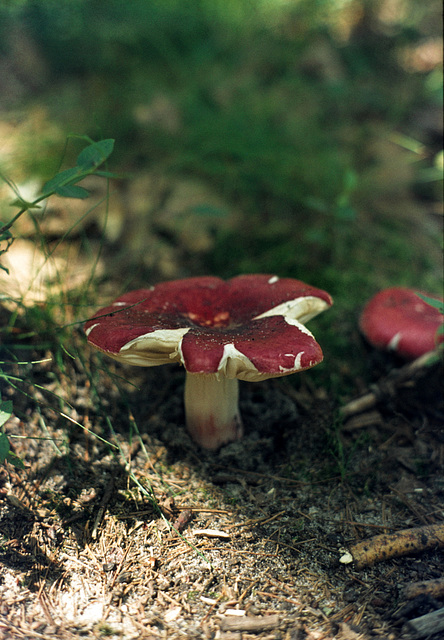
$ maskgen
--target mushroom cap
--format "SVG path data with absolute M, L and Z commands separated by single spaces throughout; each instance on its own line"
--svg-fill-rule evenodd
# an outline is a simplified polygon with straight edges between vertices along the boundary
M 404 287 L 392 287 L 379 292 L 365 305 L 359 320 L 359 326 L 362 333 L 370 344 L 381 349 L 391 350 L 408 360 L 412 360 L 434 349 L 443 339 L 442 335 L 437 337 L 437 331 L 444 320 L 444 316 L 439 311 L 422 300 L 415 291 Z
M 303 324 L 332 304 L 329 294 L 297 280 L 262 274 L 239 276 L 227 281 L 214 277 L 198 277 L 161 283 L 148 289 L 140 289 L 121 296 L 112 304 L 100 310 L 84 326 L 89 343 L 119 361 L 142 366 L 152 366 L 180 361 L 190 373 L 212 374 L 216 373 L 231 378 L 253 381 L 290 374 L 307 369 L 322 361 L 323 355 L 320 346 Z

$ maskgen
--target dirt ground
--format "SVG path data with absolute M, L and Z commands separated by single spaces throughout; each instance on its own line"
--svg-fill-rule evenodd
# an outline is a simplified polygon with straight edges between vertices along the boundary
M 204 204 L 229 226 L 238 213 L 198 180 L 165 179 L 157 168 L 124 182 L 122 202 L 92 181 L 91 214 L 83 226 L 83 212 L 52 199 L 35 237 L 36 223 L 24 215 L 13 228 L 18 238 L 1 260 L 12 259 L 9 276 L 0 271 L 0 327 L 12 327 L 10 334 L 0 332 L 0 363 L 22 362 L 5 366 L 8 377 L 0 376 L 1 400 L 11 400 L 15 411 L 4 427 L 15 453 L 24 461 L 24 470 L 0 464 L 0 640 L 75 639 L 168 640 L 440 640 L 444 635 L 437 628 L 443 616 L 444 436 L 443 362 L 437 362 L 401 376 L 393 374 L 405 365 L 364 350 L 355 327 L 348 336 L 360 357 L 367 357 L 368 383 L 352 377 L 347 360 L 331 380 L 306 373 L 286 379 L 241 385 L 240 407 L 245 426 L 245 438 L 214 453 L 200 451 L 184 428 L 183 401 L 184 371 L 172 365 L 155 369 L 126 368 L 89 351 L 81 327 L 73 325 L 68 349 L 51 353 L 43 338 L 26 338 L 44 318 L 48 280 L 61 298 L 107 273 L 108 289 L 99 293 L 105 301 L 112 298 L 122 265 L 113 253 L 120 240 L 154 280 L 173 278 L 200 274 L 212 237 L 213 215 L 205 228 L 183 214 Z M 376 142 L 365 155 L 368 223 L 362 231 L 372 233 L 372 218 L 385 211 L 389 220 L 401 220 L 421 252 L 421 262 L 441 265 L 441 246 L 434 240 L 442 223 L 442 209 L 433 202 L 412 202 L 413 159 L 390 138 L 378 114 Z M 65 138 L 48 117 L 51 110 L 36 103 L 22 126 L 16 116 L 0 121 L 3 159 L 22 155 L 47 137 L 48 149 L 61 147 Z M 401 555 L 393 556 L 386 549 L 370 562 L 358 561 L 357 544 L 386 534 L 393 548 L 398 532 L 415 528 Z M 1 98 L 21 99 L 24 79 L 32 79 L 30 96 L 37 91 L 35 68 L 14 78 L 15 61 L 1 71 L 13 83 Z M 427 109 L 414 126 L 424 130 L 441 151 L 442 111 L 434 113 Z M 345 416 L 340 408 L 366 392 L 376 393 L 375 402 Z M 11 171 L 30 202 L 40 187 L 20 172 Z M 160 95 L 160 119 L 173 128 L 178 112 Z M 159 118 L 159 101 L 141 106 L 140 119 Z M 38 60 L 26 39 L 21 39 L 18 60 Z M 11 189 L 1 184 L 0 203 L 10 213 Z M 19 301 L 17 319 L 3 302 L 8 297 Z M 63 319 L 61 325 L 86 316 L 98 306 Z M 70 81 L 58 104 L 78 92 Z M 102 84 L 93 77 L 87 91 L 103 93 Z M 85 263 L 85 245 L 101 256 Z M 33 264 L 39 246 L 52 247 Z M 314 70 L 324 68 L 323 58 L 314 57 Z M 423 140 L 414 129 L 405 141 Z M 384 238 L 376 233 L 373 244 L 384 246 Z M 407 269 L 408 256 L 392 273 Z M 419 631 L 418 618 L 430 625 Z M 344 134 L 355 140 L 354 126 Z M 362 135 L 374 125 L 366 120 Z M 58 256 L 69 245 L 70 255 Z
M 243 440 L 210 454 L 198 450 L 185 431 L 182 405 L 183 371 L 173 366 L 130 370 L 92 354 L 88 363 L 66 358 L 65 376 L 55 381 L 50 361 L 34 365 L 33 376 L 46 400 L 40 404 L 10 387 L 5 396 L 14 401 L 15 414 L 6 425 L 6 432 L 27 438 L 13 440 L 16 453 L 25 460 L 25 472 L 7 465 L 0 470 L 0 639 L 73 638 L 217 638 L 221 640 L 359 640 L 425 637 L 438 640 L 440 633 L 415 636 L 408 622 L 443 607 L 442 548 L 417 549 L 402 557 L 384 558 L 361 568 L 341 561 L 354 544 L 377 535 L 443 523 L 444 407 L 441 387 L 442 365 L 437 363 L 386 387 L 377 405 L 343 420 L 328 388 L 316 388 L 308 374 L 296 386 L 285 380 L 241 385 L 241 410 L 247 431 Z M 69 402 L 69 412 L 59 413 L 50 393 Z M 412 592 L 412 584 L 433 580 L 433 588 Z

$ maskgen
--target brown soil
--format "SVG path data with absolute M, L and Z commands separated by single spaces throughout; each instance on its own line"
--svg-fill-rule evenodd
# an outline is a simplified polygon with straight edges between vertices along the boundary
M 25 472 L 7 465 L 0 471 L 0 638 L 178 638 L 321 640 L 411 639 L 408 622 L 443 607 L 442 589 L 412 595 L 406 590 L 414 583 L 442 578 L 442 550 L 413 550 L 406 556 L 384 559 L 361 569 L 339 562 L 353 544 L 376 535 L 443 522 L 444 409 L 441 391 L 442 367 L 437 362 L 390 389 L 382 400 L 369 410 L 342 421 L 328 388 L 315 388 L 309 373 L 300 376 L 296 387 L 290 379 L 241 386 L 241 408 L 247 432 L 243 440 L 211 454 L 197 450 L 183 427 L 182 391 L 183 372 L 173 366 L 154 370 L 126 369 L 93 355 L 88 363 L 67 358 L 63 376 L 55 380 L 51 373 L 53 363 L 34 364 L 31 398 L 8 387 L 5 397 L 13 399 L 15 414 L 6 425 L 7 434 L 27 437 L 13 440 L 15 452 L 27 463 Z M 60 397 L 71 407 L 59 413 Z M 131 384 L 122 381 L 122 375 L 131 375 Z

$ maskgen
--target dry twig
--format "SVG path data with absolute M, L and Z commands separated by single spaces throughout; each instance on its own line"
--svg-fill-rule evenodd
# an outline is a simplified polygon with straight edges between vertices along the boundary
M 406 599 L 413 599 L 420 595 L 429 595 L 436 598 L 442 598 L 444 595 L 444 578 L 438 578 L 438 579 L 416 582 L 410 584 L 405 587 L 403 591 L 403 594 Z
M 412 380 L 417 376 L 426 371 L 429 364 L 434 362 L 436 358 L 440 357 L 440 351 L 438 350 L 428 352 L 411 362 L 398 369 L 391 371 L 390 374 L 380 380 L 374 385 L 369 392 L 356 399 L 352 400 L 341 409 L 341 413 L 346 420 L 354 415 L 368 411 L 387 398 L 391 398 L 397 395 L 397 388 L 408 380 Z
M 114 476 L 110 476 L 107 484 L 104 491 L 94 523 L 93 528 L 91 533 L 91 537 L 94 541 L 97 537 L 98 529 L 109 503 L 112 497 L 114 490 L 115 480 Z
M 444 630 L 444 608 L 442 608 L 429 613 L 409 621 L 406 626 L 410 636 L 413 639 L 417 639 L 436 634 Z
M 214 538 L 227 539 L 227 540 L 231 538 L 230 534 L 220 530 L 212 529 L 196 529 L 192 531 L 194 536 L 203 537 Z
M 271 615 L 262 617 L 245 616 L 232 618 L 228 617 L 223 618 L 220 622 L 221 631 L 237 631 L 255 633 L 274 629 L 278 627 L 280 623 L 280 617 L 277 615 Z
M 424 551 L 429 549 L 443 547 L 444 545 L 444 524 L 436 524 L 399 531 L 392 534 L 382 534 L 356 544 L 348 548 L 352 558 L 340 559 L 344 563 L 348 563 L 353 561 L 356 568 L 359 569 L 387 559 Z

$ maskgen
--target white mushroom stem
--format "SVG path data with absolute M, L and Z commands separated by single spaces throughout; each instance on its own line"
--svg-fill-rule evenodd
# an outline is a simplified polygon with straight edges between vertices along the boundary
M 238 380 L 214 374 L 192 374 L 187 372 L 185 384 L 185 412 L 187 428 L 193 440 L 205 449 L 214 450 L 224 444 L 241 438 L 243 434 L 243 427 L 238 407 Z

